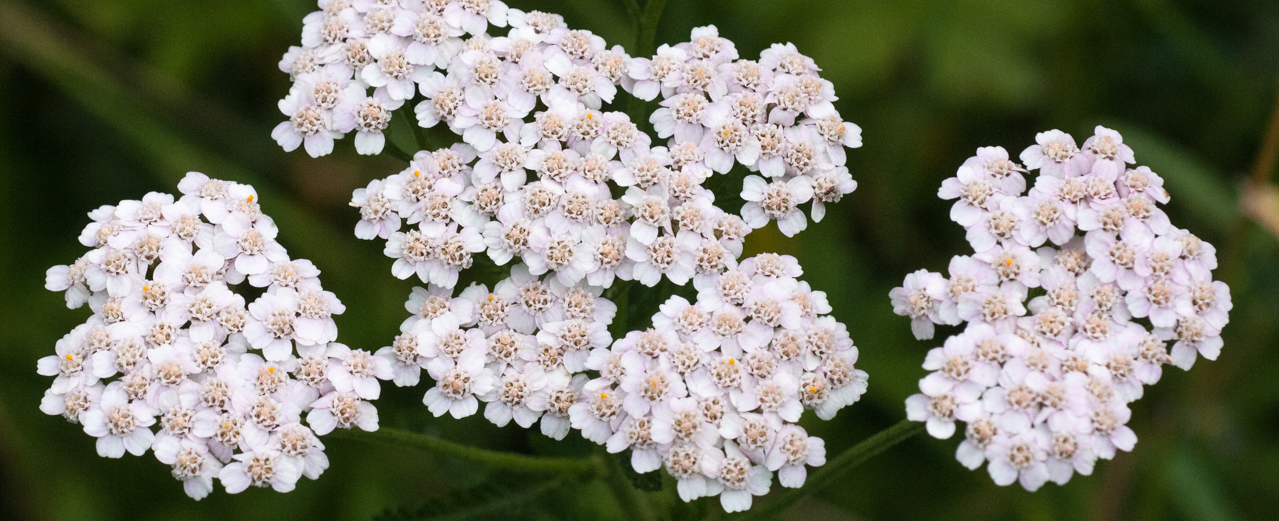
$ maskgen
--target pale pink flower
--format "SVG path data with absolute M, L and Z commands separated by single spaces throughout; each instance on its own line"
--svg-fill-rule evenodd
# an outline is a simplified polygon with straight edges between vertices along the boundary
M 483 395 L 492 391 L 494 384 L 494 378 L 490 370 L 484 366 L 484 351 L 477 349 L 466 349 L 455 363 L 452 358 L 446 357 L 438 359 L 441 363 L 431 365 L 431 375 L 437 382 L 436 386 L 427 391 L 423 401 L 436 418 L 447 412 L 458 419 L 473 415 L 478 409 L 477 395 Z
M 151 445 L 155 434 L 148 428 L 155 423 L 155 411 L 143 401 L 129 401 L 121 383 L 112 383 L 104 390 L 100 402 L 86 411 L 82 419 L 83 426 L 86 433 L 97 438 L 96 446 L 99 456 L 110 458 L 120 458 L 126 451 L 136 456 L 142 455 Z

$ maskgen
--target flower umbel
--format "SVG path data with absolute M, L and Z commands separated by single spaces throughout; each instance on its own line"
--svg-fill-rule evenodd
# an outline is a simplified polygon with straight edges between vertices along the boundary
M 1156 384 L 1166 363 L 1188 371 L 1200 356 L 1215 361 L 1223 344 L 1220 334 L 1232 305 L 1228 286 L 1210 277 L 1217 263 L 1213 246 L 1174 226 L 1156 204 L 1170 200 L 1161 178 L 1147 167 L 1131 167 L 1135 157 L 1118 132 L 1101 126 L 1080 148 L 1071 136 L 1057 130 L 1041 133 L 1020 157 L 1025 167 L 1011 161 L 1002 147 L 985 147 L 963 164 L 955 178 L 944 180 L 938 196 L 956 200 L 950 216 L 965 228 L 974 254 L 952 259 L 948 277 L 922 270 L 907 276 L 904 286 L 891 292 L 896 313 L 910 317 L 916 338 L 931 339 L 936 325 L 965 327 L 927 355 L 923 367 L 932 372 L 919 383 L 922 392 L 906 400 L 908 418 L 927 423 L 928 432 L 939 439 L 952 436 L 958 420 L 967 424 L 956 458 L 972 470 L 989 461 L 987 469 L 997 485 L 1016 483 L 1033 492 L 1049 480 L 1063 485 L 1076 473 L 1090 475 L 1096 461 L 1134 448 L 1137 435 L 1125 425 L 1131 415 L 1128 405 L 1142 396 L 1142 386 Z M 1040 171 L 1026 194 L 1025 171 Z
M 261 211 L 254 188 L 190 172 L 179 185 L 182 198 L 156 193 L 96 210 L 82 242 L 93 249 L 71 265 L 49 268 L 45 287 L 66 293 L 70 308 L 88 303 L 94 315 L 57 342 L 55 355 L 39 359 L 37 372 L 56 378 L 41 403 L 41 410 L 82 425 L 86 433 L 97 438 L 97 453 L 109 459 L 153 450 L 191 497 L 200 499 L 212 492 L 215 477 L 233 494 L 253 485 L 288 492 L 302 476 L 315 479 L 329 466 L 319 438 L 337 428 L 378 429 L 377 411 L 369 401 L 378 397 L 379 382 L 394 377 L 390 362 L 334 342 L 338 333 L 332 317 L 345 309 L 335 295 L 323 290 L 309 261 L 292 259 L 276 241 L 275 223 Z M 244 295 L 259 295 L 248 303 Z

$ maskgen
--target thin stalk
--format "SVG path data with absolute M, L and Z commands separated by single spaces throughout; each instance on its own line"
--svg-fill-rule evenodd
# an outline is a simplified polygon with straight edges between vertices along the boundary
M 1267 127 L 1261 139 L 1248 183 L 1244 187 L 1244 191 L 1258 191 L 1268 188 L 1276 163 L 1279 159 L 1279 92 L 1277 92 Z M 1237 286 L 1242 276 L 1245 243 L 1254 222 L 1261 224 L 1242 210 L 1231 227 L 1220 258 L 1222 271 L 1220 279 L 1233 287 Z M 1241 198 L 1246 201 L 1250 194 L 1244 193 Z
M 401 447 L 411 447 L 494 468 L 517 473 L 536 474 L 558 474 L 583 476 L 604 473 L 601 462 L 588 458 L 543 457 L 487 450 L 401 429 L 382 427 L 378 431 L 368 432 L 353 429 L 333 431 L 332 435 L 336 438 Z
M 409 103 L 406 102 L 398 111 L 399 115 L 412 129 L 417 146 L 421 150 L 430 150 L 430 140 L 426 134 L 425 129 L 418 124 L 415 114 L 411 108 Z
M 862 463 L 924 430 L 925 424 L 903 420 L 902 421 L 872 436 L 848 449 L 811 474 L 803 487 L 790 490 L 774 499 L 738 516 L 731 518 L 737 521 L 752 519 L 767 519 L 773 517 L 800 500 L 832 484 L 848 472 Z
M 648 0 L 642 11 L 637 13 L 634 52 L 636 57 L 651 56 L 657 48 L 655 44 L 657 28 L 667 0 Z
M 454 511 L 444 514 L 417 517 L 413 519 L 484 519 L 498 519 L 507 517 L 501 514 L 508 514 L 518 506 L 522 506 L 542 500 L 544 495 L 565 485 L 567 480 L 564 476 L 549 480 L 542 484 L 528 487 L 524 489 L 504 494 L 486 501 L 480 501 L 470 506 L 464 507 L 459 511 Z M 427 513 L 419 509 L 419 515 Z
M 1252 174 L 1252 180 L 1258 188 L 1268 183 L 1275 168 L 1276 162 L 1279 158 L 1279 91 L 1277 91 L 1269 123 L 1255 159 Z
M 633 19 L 638 19 L 641 13 L 641 9 L 638 4 L 638 0 L 622 0 L 623 7 L 624 7 L 628 15 Z
M 643 521 L 650 521 L 654 519 L 652 510 L 642 496 L 640 491 L 633 486 L 626 476 L 618 458 L 608 454 L 604 454 L 599 457 L 612 463 L 607 464 L 608 468 L 605 480 L 616 499 L 625 518 Z
M 651 57 L 656 51 L 656 32 L 667 0 L 648 0 L 642 10 L 638 7 L 637 0 L 628 0 L 626 4 L 627 10 L 633 17 L 635 24 L 635 36 L 632 52 L 634 57 Z M 648 119 L 644 115 L 648 113 L 649 102 L 632 97 L 628 105 L 628 115 L 635 124 L 643 128 Z
M 408 162 L 412 162 L 412 155 L 403 150 L 392 140 L 389 128 L 383 130 L 384 137 L 385 141 L 384 152 L 398 159 Z
M 612 324 L 610 328 L 610 334 L 615 338 L 622 338 L 627 333 L 625 316 L 626 317 L 628 313 L 628 307 L 630 296 L 630 289 L 634 281 L 623 281 L 617 278 L 614 282 L 612 287 L 605 291 L 603 297 L 613 302 L 616 306 L 616 310 Z

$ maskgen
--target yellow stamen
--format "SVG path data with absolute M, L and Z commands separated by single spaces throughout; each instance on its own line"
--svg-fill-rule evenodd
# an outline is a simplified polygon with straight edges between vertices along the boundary
M 729 361 L 730 365 L 736 364 L 735 363 L 735 358 L 729 358 Z
M 414 176 L 419 177 L 420 177 L 421 174 L 419 170 L 415 170 L 414 172 Z
M 69 354 L 67 356 L 66 354 L 66 359 L 70 361 L 74 359 L 73 356 L 74 355 Z
M 255 197 L 254 195 L 249 195 L 247 198 L 247 202 L 251 203 L 254 201 Z
M 1005 260 L 1005 264 L 1009 266 L 1010 266 L 1013 264 L 1013 260 L 1010 258 Z
M 817 388 L 814 386 L 810 386 L 808 390 L 811 394 L 812 393 L 816 392 Z
M 600 395 L 601 398 L 606 398 L 608 397 L 607 393 L 601 392 Z
M 495 296 L 493 294 L 489 294 L 487 298 L 487 299 L 489 302 L 493 302 L 495 300 Z

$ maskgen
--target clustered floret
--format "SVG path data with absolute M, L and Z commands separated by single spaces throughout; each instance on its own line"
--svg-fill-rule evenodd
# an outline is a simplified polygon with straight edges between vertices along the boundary
M 1099 126 L 1080 148 L 1071 136 L 1058 130 L 1040 133 L 1015 164 L 1002 147 L 982 147 L 938 190 L 940 198 L 955 201 L 950 218 L 965 227 L 975 254 L 952 259 L 948 277 L 920 269 L 890 293 L 896 314 L 910 317 L 916 338 L 932 338 L 935 324 L 967 326 L 928 354 L 923 367 L 933 372 L 919 382 L 922 393 L 907 399 L 908 418 L 925 423 L 932 436 L 946 439 L 955 432 L 955 420 L 966 422 L 966 439 L 958 446 L 957 459 L 972 470 L 989 461 L 988 472 L 999 486 L 1018 482 L 1032 492 L 1049 480 L 1064 485 L 1075 472 L 1090 475 L 1097 459 L 1111 459 L 1118 450 L 1131 451 L 1137 436 L 1126 424 L 1131 414 L 1128 406 L 1161 377 L 1164 363 L 1189 370 L 1199 356 L 1215 361 L 1223 344 L 1220 334 L 1232 305 L 1228 286 L 1210 277 L 1217 264 L 1214 246 L 1173 225 L 1158 205 L 1170 201 L 1161 178 L 1145 166 L 1130 168 L 1135 157 L 1118 132 Z M 1040 170 L 1033 187 L 1026 193 L 1025 171 Z
M 252 186 L 218 180 L 191 171 L 178 185 L 182 198 L 155 192 L 93 211 L 79 242 L 93 249 L 69 265 L 49 268 L 45 288 L 63 293 L 71 309 L 88 304 L 94 315 L 56 343 L 56 354 L 38 360 L 38 374 L 55 377 L 41 404 L 41 410 L 80 425 L 95 439 L 99 455 L 110 458 L 152 450 L 193 499 L 210 494 L 215 476 L 231 494 L 256 485 L 288 493 L 302 476 L 315 479 L 329 466 L 320 437 L 338 428 L 378 429 L 378 414 L 371 402 L 380 395 L 379 380 L 393 377 L 388 361 L 335 342 L 338 330 L 332 317 L 345 309 L 335 295 L 321 288 L 318 269 L 306 259 L 293 260 L 275 239 L 278 231 L 272 219 L 263 213 Z
M 399 225 L 381 199 L 408 199 L 455 190 L 476 210 L 470 219 L 454 219 L 464 228 L 476 228 L 493 219 L 508 227 L 523 219 L 534 221 L 572 201 L 578 211 L 610 199 L 609 184 L 630 196 L 619 213 L 629 214 L 646 198 L 665 198 L 684 207 L 689 241 L 677 241 L 670 226 L 680 216 L 656 203 L 639 237 L 638 256 L 659 240 L 658 252 L 692 251 L 696 234 L 709 235 L 715 226 L 758 229 L 774 219 L 788 237 L 806 228 L 807 219 L 797 206 L 810 202 L 813 220 L 821 220 L 826 203 L 834 202 L 857 187 L 846 167 L 846 148 L 861 146 L 861 128 L 843 121 L 835 109 L 833 85 L 818 75 L 819 68 L 792 45 L 774 45 L 754 61 L 739 59 L 735 46 L 712 26 L 694 29 L 689 42 L 659 48 L 657 57 L 633 58 L 589 31 L 569 29 L 559 15 L 510 9 L 497 0 L 431 0 L 412 2 L 326 0 L 306 19 L 301 47 L 292 47 L 279 64 L 295 81 L 280 107 L 288 118 L 272 134 L 287 151 L 305 144 L 309 155 L 330 154 L 334 139 L 356 130 L 356 151 L 371 155 L 383 150 L 385 131 L 396 108 L 412 102 L 418 125 L 429 128 L 444 124 L 467 144 L 416 156 L 408 174 L 426 177 L 421 193 L 404 193 L 402 183 L 374 182 L 357 201 L 380 237 Z M 713 174 L 729 172 L 737 163 L 758 174 L 747 177 L 742 189 L 744 225 L 718 211 L 702 183 Z M 663 99 L 649 119 L 665 146 L 659 146 L 623 112 L 601 110 L 615 101 L 618 87 L 643 100 Z M 600 218 L 587 212 L 568 215 L 567 229 L 553 230 L 561 236 Z M 498 214 L 506 202 L 528 198 L 532 190 L 542 205 Z M 444 234 L 459 233 L 466 247 L 480 247 L 473 234 L 445 226 Z M 432 183 L 441 177 L 455 181 L 439 192 Z M 569 263 L 571 278 L 589 262 Z M 487 30 L 509 27 L 505 36 L 489 36 Z M 655 239 L 654 229 L 664 230 L 670 239 Z M 436 156 L 447 152 L 446 166 Z M 613 231 L 620 218 L 604 227 Z M 449 269 L 437 272 L 447 280 Z
M 327 466 L 318 437 L 336 428 L 377 428 L 378 378 L 413 387 L 425 370 L 434 382 L 423 401 L 433 415 L 460 418 L 479 412 L 499 427 L 514 422 L 560 440 L 573 428 L 615 453 L 629 449 L 637 473 L 667 467 L 685 501 L 718 494 L 726 511 L 743 510 L 770 488 L 774 471 L 784 487 L 801 487 L 808 467 L 825 463 L 824 443 L 795 424 L 806 407 L 826 420 L 864 394 L 867 379 L 846 328 L 830 317 L 825 294 L 795 279 L 803 272 L 794 258 L 766 253 L 738 263 L 746 235 L 774 220 L 787 237 L 806 229 L 808 219 L 798 206 L 808 203 L 813 221 L 857 186 L 846 166 L 846 148 L 861 146 L 861 129 L 838 116 L 832 84 L 792 44 L 775 45 L 748 61 L 712 26 L 693 29 L 689 42 L 661 46 L 652 58 L 633 58 L 589 31 L 569 29 L 559 15 L 510 9 L 498 0 L 319 0 L 320 10 L 305 17 L 301 47 L 291 47 L 279 64 L 294 85 L 279 107 L 287 118 L 271 135 L 288 152 L 303 146 L 313 158 L 331 153 L 334 141 L 353 131 L 358 154 L 381 153 L 393 112 L 410 105 L 419 127 L 447 126 L 462 142 L 413 155 L 407 169 L 354 191 L 351 203 L 360 213 L 356 237 L 383 240 L 395 277 L 420 279 L 405 306 L 411 315 L 391 344 L 371 354 L 334 343 L 340 302 L 320 287 L 312 264 L 288 259 L 249 187 L 189 174 L 179 201 L 159 194 L 97 211 L 81 242 L 98 248 L 72 265 L 50 269 L 47 287 L 66 292 L 69 306 L 91 303 L 96 315 L 58 344 L 58 355 L 40 361 L 40 373 L 58 377 L 43 408 L 84 424 L 105 457 L 142 453 L 150 444 L 197 499 L 210 492 L 214 475 L 233 493 L 255 484 L 288 491 L 302 474 L 314 478 Z M 602 295 L 618 281 L 654 287 L 663 280 L 697 289 L 696 303 L 673 295 L 654 317 L 654 327 L 614 340 L 609 331 L 618 307 Z M 737 166 L 755 173 L 744 178 L 740 216 L 721 209 L 704 182 Z M 660 145 L 623 112 L 606 110 L 620 88 L 643 101 L 662 100 L 649 119 Z M 475 282 L 456 292 L 461 273 L 482 253 L 511 274 L 491 288 Z M 264 291 L 251 305 L 231 287 L 245 279 Z
M 442 1 L 408 5 L 334 1 L 308 18 L 308 27 L 323 27 L 329 44 L 308 37 L 280 63 L 296 82 L 281 108 L 294 119 L 277 127 L 276 138 L 288 150 L 305 141 L 312 156 L 330 152 L 333 138 L 351 130 L 336 124 L 355 102 L 316 105 L 319 83 L 387 108 L 414 101 L 418 126 L 445 125 L 463 141 L 447 148 L 416 152 L 405 170 L 355 191 L 351 204 L 360 210 L 357 237 L 384 240 L 394 276 L 421 280 L 406 305 L 412 315 L 394 342 L 377 353 L 393 365 L 398 386 L 417 385 L 424 369 L 435 383 L 423 401 L 436 416 L 466 417 L 479 411 L 495 424 L 541 425 L 543 434 L 561 440 L 572 427 L 616 453 L 630 448 L 635 471 L 650 472 L 664 466 L 678 479 L 684 500 L 719 494 L 728 511 L 749 508 L 751 496 L 766 493 L 775 470 L 786 487 L 802 485 L 805 465 L 824 462 L 823 444 L 794 424 L 805 406 L 828 418 L 864 393 L 866 374 L 853 368 L 857 353 L 844 327 L 829 317 L 824 295 L 795 280 L 801 270 L 793 258 L 766 255 L 738 264 L 745 235 L 773 221 L 789 237 L 808 226 L 800 205 L 810 202 L 813 220 L 856 186 L 845 166 L 845 147 L 860 147 L 860 128 L 839 118 L 832 86 L 793 45 L 774 45 L 756 61 L 738 59 L 737 49 L 712 26 L 694 29 L 689 42 L 659 48 L 656 57 L 633 59 L 588 31 L 569 29 L 558 15 L 509 9 L 497 1 Z M 679 309 L 679 315 L 657 314 L 654 328 L 614 341 L 609 331 L 617 307 L 601 295 L 618 280 L 654 287 L 663 280 L 698 287 L 698 304 L 674 296 L 663 308 Z M 721 210 L 705 181 L 740 164 L 754 173 L 743 181 L 741 216 Z M 650 119 L 661 147 L 623 112 L 603 110 L 620 88 L 643 100 L 662 100 Z M 474 283 L 454 296 L 459 277 L 482 252 L 498 266 L 512 265 L 510 277 L 491 287 Z M 357 134 L 357 151 L 376 154 L 383 147 L 380 131 Z M 303 136 L 294 114 L 335 122 Z M 372 58 L 356 68 L 343 59 L 367 48 Z M 511 27 L 505 36 L 487 36 L 490 27 Z M 660 327 L 683 319 L 685 329 Z
M 673 295 L 653 317 L 652 327 L 613 341 L 608 329 L 618 309 L 601 295 L 602 288 L 586 284 L 566 285 L 554 276 L 537 277 L 523 263 L 492 289 L 476 283 L 453 298 L 451 290 L 435 286 L 414 289 L 405 307 L 411 313 L 393 344 L 375 353 L 392 365 L 397 386 L 416 386 L 424 368 L 435 382 L 423 401 L 437 417 L 447 413 L 459 419 L 476 413 L 484 401 L 484 417 L 500 427 L 514 422 L 525 429 L 539 422 L 542 434 L 562 440 L 571 428 L 615 454 L 630 449 L 632 468 L 641 474 L 664 468 L 678 481 L 678 491 L 683 501 L 718 495 L 727 512 L 749 509 L 752 496 L 766 494 L 775 471 L 783 487 L 802 487 L 807 467 L 825 464 L 825 443 L 796 424 L 805 408 L 826 420 L 859 399 L 866 389 L 867 375 L 854 367 L 858 353 L 844 325 L 826 315 L 831 309 L 824 294 L 795 279 L 803 272 L 794 257 L 762 254 L 699 280 L 696 303 Z

